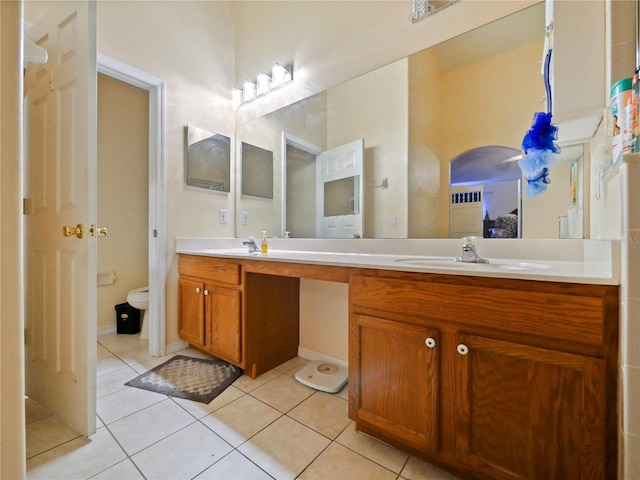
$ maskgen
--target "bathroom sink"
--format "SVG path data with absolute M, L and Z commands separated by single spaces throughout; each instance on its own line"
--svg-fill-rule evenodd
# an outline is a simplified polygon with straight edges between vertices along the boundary
M 455 262 L 453 258 L 445 257 L 416 257 L 414 258 L 404 258 L 396 259 L 395 262 L 407 265 L 425 267 L 448 268 L 453 268 L 457 269 L 464 268 L 475 269 L 479 268 L 486 269 L 496 269 L 517 271 L 530 270 L 540 270 L 552 268 L 549 265 L 540 263 L 501 259 L 495 260 L 489 260 L 489 263 Z
M 530 262 L 508 261 L 502 261 L 502 263 L 498 263 L 495 265 L 499 268 L 506 270 L 542 270 L 551 268 L 551 266 L 546 264 Z
M 454 262 L 453 258 L 447 257 L 417 257 L 415 258 L 400 258 L 395 260 L 395 262 L 407 265 L 416 266 L 430 267 L 447 268 L 459 268 L 458 262 Z
M 207 249 L 199 250 L 199 253 L 208 254 L 212 254 L 226 256 L 245 257 L 255 257 L 260 255 L 260 252 L 249 252 L 245 246 L 241 248 L 221 248 Z

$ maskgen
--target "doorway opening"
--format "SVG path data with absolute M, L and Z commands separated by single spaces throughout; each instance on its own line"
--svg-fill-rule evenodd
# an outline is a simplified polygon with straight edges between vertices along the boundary
M 316 224 L 315 220 L 316 208 L 316 157 L 322 153 L 323 149 L 304 140 L 283 132 L 282 137 L 282 170 L 283 174 L 282 211 L 282 237 L 289 235 L 298 238 L 312 238 L 316 236 Z
M 149 320 L 149 353 L 153 356 L 161 356 L 165 354 L 166 333 L 165 320 L 165 288 L 166 264 L 164 248 L 166 242 L 164 172 L 164 82 L 160 79 L 108 56 L 98 53 L 97 58 L 97 72 L 150 92 L 149 93 L 149 153 L 148 174 L 149 178 L 148 225 L 148 262 L 149 308 L 147 316 Z

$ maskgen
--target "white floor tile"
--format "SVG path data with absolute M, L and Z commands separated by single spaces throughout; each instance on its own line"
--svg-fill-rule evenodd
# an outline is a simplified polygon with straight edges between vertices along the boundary
M 167 399 L 167 396 L 133 387 L 127 387 L 126 389 L 118 391 L 112 394 L 97 399 L 97 412 L 102 421 L 107 425 L 115 421 L 125 417 L 143 409 Z
M 424 479 L 437 480 L 458 480 L 460 478 L 434 465 L 414 457 L 410 457 L 410 458 L 402 472 L 401 476 L 409 480 L 420 480 Z
M 102 375 L 97 378 L 96 394 L 98 398 L 111 394 L 124 389 L 128 388 L 125 384 L 126 382 L 131 380 L 139 375 L 136 371 L 126 365 L 124 368 Z
M 128 454 L 132 455 L 191 424 L 196 420 L 183 409 L 167 398 L 163 401 L 108 425 L 109 430 Z
M 86 479 L 124 460 L 127 456 L 106 429 L 102 428 L 98 430 L 96 434 L 89 438 L 83 437 L 78 438 L 46 452 L 27 461 L 27 478 L 53 480 Z
M 301 480 L 324 480 L 329 478 L 342 479 L 392 480 L 396 480 L 397 474 L 387 469 L 341 445 L 336 443 L 332 443 L 304 471 L 298 478 Z
M 398 473 L 401 471 L 408 458 L 408 454 L 368 435 L 356 431 L 354 421 L 337 437 L 336 442 L 372 460 L 388 469 Z
M 103 375 L 126 368 L 127 368 L 127 364 L 117 357 L 109 352 L 109 355 L 103 357 L 98 359 L 96 366 L 96 374 L 98 378 Z
M 293 377 L 286 375 L 281 375 L 268 382 L 252 391 L 251 395 L 259 399 L 282 412 L 285 413 L 298 405 L 316 391 L 296 381 Z
M 282 414 L 277 410 L 250 396 L 247 395 L 235 401 L 203 418 L 201 421 L 236 448 L 257 433 L 279 418 Z
M 244 456 L 237 451 L 233 451 L 221 460 L 216 463 L 195 478 L 199 480 L 269 480 L 273 478 Z
M 103 471 L 95 476 L 91 477 L 91 480 L 144 480 L 143 476 L 131 460 L 127 458 L 119 463 Z
M 281 480 L 292 480 L 300 474 L 330 442 L 327 438 L 287 417 L 283 416 L 242 445 L 237 449 L 261 468 L 274 477 Z
M 190 479 L 202 472 L 233 450 L 231 446 L 202 424 L 197 422 L 169 436 L 131 457 L 134 462 L 143 473 L 146 478 L 159 479 Z
M 49 416 L 41 420 L 26 425 L 26 458 L 30 458 L 49 450 L 80 436 L 80 435 L 67 427 L 54 416 Z
M 275 370 L 281 373 L 286 374 L 290 376 L 296 376 L 294 374 L 310 362 L 310 360 L 305 359 L 301 357 L 294 357 L 294 358 L 282 364 L 275 368 Z
M 271 370 L 259 376 L 255 379 L 251 379 L 250 377 L 245 374 L 235 381 L 233 385 L 237 388 L 247 393 L 252 391 L 279 376 L 281 376 L 281 374 L 275 370 Z
M 331 394 L 323 392 L 316 392 L 293 409 L 287 414 L 292 418 L 333 440 L 352 422 L 348 416 L 348 402 L 343 399 Z
M 141 339 L 139 334 L 133 335 L 122 335 L 114 333 L 98 336 L 98 342 L 108 349 L 110 351 L 118 356 L 122 353 L 137 350 L 146 349 L 148 352 L 148 340 Z

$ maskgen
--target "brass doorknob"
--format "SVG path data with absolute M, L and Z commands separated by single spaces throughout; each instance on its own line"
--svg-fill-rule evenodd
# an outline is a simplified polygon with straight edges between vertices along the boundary
M 107 236 L 108 230 L 107 232 L 107 227 L 98 227 L 94 224 L 92 224 L 89 231 L 91 236 L 94 237 L 102 237 Z
M 62 228 L 62 232 L 65 237 L 69 237 L 75 235 L 80 239 L 84 237 L 85 229 L 83 224 L 79 224 L 75 227 L 69 226 L 65 226 Z

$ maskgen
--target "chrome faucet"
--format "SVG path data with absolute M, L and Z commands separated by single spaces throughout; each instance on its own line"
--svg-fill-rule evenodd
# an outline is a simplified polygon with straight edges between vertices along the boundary
M 249 253 L 260 252 L 261 250 L 257 245 L 254 237 L 248 237 L 248 241 L 243 241 L 243 245 L 247 246 L 248 248 Z
M 463 237 L 462 256 L 454 258 L 454 262 L 480 263 L 489 263 L 489 261 L 479 256 L 473 243 L 477 237 L 473 236 Z

